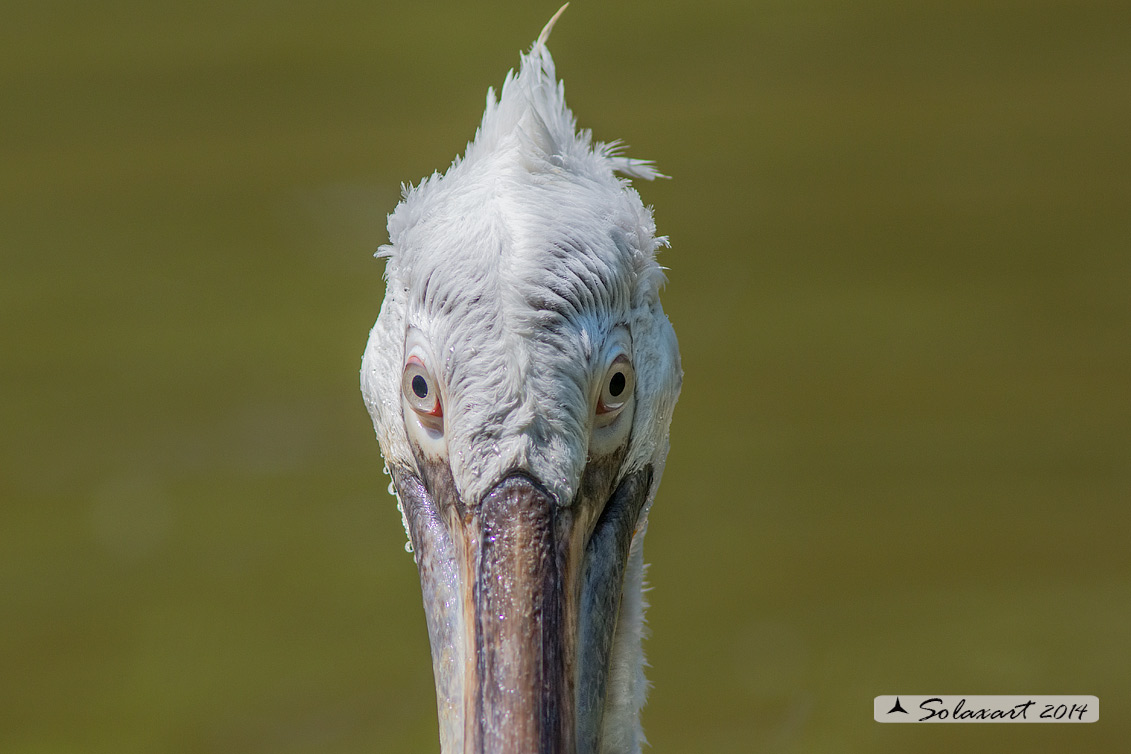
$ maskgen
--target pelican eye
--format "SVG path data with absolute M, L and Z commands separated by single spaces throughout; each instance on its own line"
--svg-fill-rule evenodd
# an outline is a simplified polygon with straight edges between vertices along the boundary
M 435 380 L 421 361 L 415 356 L 411 356 L 406 364 L 402 379 L 402 391 L 406 402 L 422 419 L 437 420 L 443 417 L 442 405 Z
M 634 371 L 631 364 L 626 356 L 621 355 L 617 357 L 607 371 L 601 383 L 601 389 L 596 410 L 597 415 L 611 415 L 619 412 L 633 395 L 634 385 Z

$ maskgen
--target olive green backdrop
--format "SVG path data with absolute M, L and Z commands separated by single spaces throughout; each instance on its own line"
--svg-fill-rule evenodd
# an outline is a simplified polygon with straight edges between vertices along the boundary
M 1125 2 L 576 2 L 550 41 L 577 118 L 601 140 L 624 139 L 632 156 L 654 159 L 673 180 L 636 184 L 672 243 L 665 306 L 681 339 L 686 379 L 672 431 L 672 451 L 648 538 L 652 694 L 643 719 L 655 752 L 1120 752 L 1131 737 L 1131 562 L 1128 517 L 1131 476 L 1131 6 Z M 372 259 L 401 184 L 446 167 L 475 131 L 488 85 L 498 85 L 556 8 L 556 3 L 225 2 L 7 3 L 0 35 L 0 751 L 9 753 L 436 752 L 433 687 L 417 578 L 357 387 L 360 356 L 383 293 L 382 263 Z M 872 696 L 896 693 L 1098 694 L 1104 707 L 1096 725 L 891 726 L 871 722 Z

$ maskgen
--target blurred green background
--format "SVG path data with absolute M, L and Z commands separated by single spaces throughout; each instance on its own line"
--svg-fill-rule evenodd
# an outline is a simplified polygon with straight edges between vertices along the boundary
M 551 46 L 579 122 L 674 177 L 638 187 L 672 241 L 665 306 L 681 337 L 686 379 L 672 432 L 673 448 L 649 533 L 651 696 L 644 723 L 655 752 L 1119 752 L 1131 737 L 1131 526 L 1131 4 L 1124 2 L 576 2 L 555 29 Z M 372 258 L 402 183 L 446 167 L 475 131 L 488 85 L 498 86 L 557 3 L 165 2 L 46 2 L 5 5 L 0 41 L 0 748 L 2 753 L 425 752 L 438 750 L 430 664 L 417 578 L 357 386 L 361 351 L 383 294 L 382 263 Z M 871 721 L 872 696 L 896 693 L 1098 694 L 1104 709 L 1096 725 L 891 726 Z

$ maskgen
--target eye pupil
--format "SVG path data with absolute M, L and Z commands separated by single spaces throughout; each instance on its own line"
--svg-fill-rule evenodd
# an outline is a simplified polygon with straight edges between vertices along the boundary
M 611 376 L 609 384 L 609 394 L 614 397 L 619 397 L 625 389 L 626 383 L 626 379 L 624 373 L 621 371 L 617 371 Z
M 423 399 L 427 397 L 429 392 L 429 389 L 427 381 L 423 376 L 418 374 L 412 377 L 411 384 L 412 391 L 418 398 Z

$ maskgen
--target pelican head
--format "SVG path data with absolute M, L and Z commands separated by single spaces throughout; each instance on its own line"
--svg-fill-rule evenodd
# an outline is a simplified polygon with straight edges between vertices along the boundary
M 642 538 L 668 450 L 668 427 L 682 380 L 676 338 L 658 299 L 664 277 L 654 255 L 665 239 L 656 236 L 652 214 L 622 175 L 648 179 L 658 175 L 648 162 L 626 159 L 576 126 L 545 44 L 553 19 L 496 95 L 489 89 L 483 121 L 463 158 L 407 191 L 388 221 L 390 241 L 378 254 L 386 259 L 387 292 L 364 354 L 361 382 L 421 578 L 436 688 L 441 745 L 444 754 L 496 754 L 638 752 L 643 741 L 638 718 L 647 686 L 643 674 Z

